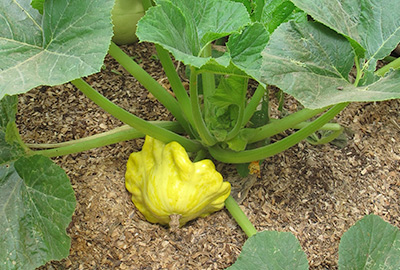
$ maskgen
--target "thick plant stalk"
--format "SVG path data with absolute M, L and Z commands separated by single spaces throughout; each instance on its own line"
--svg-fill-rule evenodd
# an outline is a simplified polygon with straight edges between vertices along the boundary
M 303 109 L 299 111 L 289 115 L 284 118 L 277 120 L 271 120 L 271 123 L 265 125 L 261 127 L 254 129 L 250 129 L 248 130 L 244 129 L 243 132 L 249 133 L 248 143 L 253 143 L 268 138 L 286 130 L 290 128 L 294 128 L 298 124 L 305 121 L 326 110 L 326 107 L 321 109 L 317 109 L 313 110 L 309 109 Z
M 103 96 L 95 90 L 88 84 L 82 79 L 76 79 L 71 82 L 80 90 L 90 99 L 106 111 L 118 119 L 127 124 L 133 127 L 144 134 L 148 135 L 161 141 L 166 142 L 176 141 L 182 145 L 189 152 L 195 152 L 201 149 L 201 144 L 195 141 L 190 140 L 175 133 L 146 121 L 134 115 L 115 104 Z
M 259 84 L 249 102 L 246 107 L 244 112 L 244 116 L 243 123 L 248 123 L 256 110 L 266 90 L 266 87 L 265 87 L 260 84 Z
M 346 107 L 350 103 L 342 103 L 336 105 L 323 115 L 305 127 L 301 129 L 295 133 L 283 139 L 278 142 L 261 147 L 255 149 L 236 152 L 229 150 L 224 150 L 218 146 L 210 147 L 209 150 L 210 154 L 216 159 L 222 162 L 229 163 L 246 163 L 258 160 L 261 160 L 279 153 L 293 146 L 313 133 L 319 129 L 333 118 Z
M 155 45 L 157 53 L 169 82 L 181 108 L 189 122 L 193 125 L 193 121 L 191 105 L 189 97 L 181 81 L 172 61 L 168 51 L 163 48 L 159 45 Z
M 231 195 L 226 199 L 225 204 L 225 206 L 235 220 L 242 229 L 246 234 L 249 238 L 250 237 L 258 232 L 257 231 L 254 226 L 249 220 L 245 214 L 241 209 L 233 197 Z
M 197 83 L 197 78 L 198 74 L 196 72 L 195 68 L 191 67 L 190 84 L 190 98 L 192 109 L 192 113 L 195 127 L 197 130 L 202 141 L 205 145 L 210 146 L 214 145 L 216 142 L 216 140 L 212 135 L 208 129 L 204 121 L 200 107 L 198 94 Z
M 166 107 L 182 126 L 188 134 L 191 134 L 191 129 L 190 131 L 189 125 L 179 104 L 176 99 L 144 70 L 114 43 L 112 41 L 109 50 L 109 54 L 115 59 L 133 76 L 150 92 L 154 95 L 154 97 Z
M 91 136 L 75 140 L 60 143 L 48 144 L 27 144 L 25 145 L 31 148 L 49 148 L 51 149 L 39 150 L 33 151 L 32 154 L 40 154 L 49 157 L 53 157 L 66 155 L 70 154 L 77 153 L 95 148 L 113 144 L 123 141 L 139 138 L 145 136 L 145 134 L 127 125 L 125 125 L 109 131 Z M 170 130 L 176 132 L 181 132 L 183 131 L 180 125 L 176 122 L 156 122 L 152 124 L 154 124 Z

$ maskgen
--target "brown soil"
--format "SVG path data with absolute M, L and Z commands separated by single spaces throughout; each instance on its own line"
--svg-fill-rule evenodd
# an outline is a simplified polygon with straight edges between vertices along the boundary
M 339 239 L 347 229 L 366 214 L 375 213 L 395 226 L 400 227 L 400 100 L 382 102 L 350 104 L 335 120 L 354 131 L 345 148 L 339 149 L 332 145 L 313 146 L 305 142 L 267 160 L 261 165 L 261 179 L 257 180 L 242 204 L 243 209 L 258 230 L 275 230 L 292 232 L 299 240 L 308 258 L 311 269 L 337 269 Z M 223 269 L 233 264 L 239 254 L 246 237 L 225 209 L 205 218 L 194 220 L 175 233 L 170 232 L 167 228 L 146 222 L 142 215 L 136 210 L 124 185 L 125 164 L 131 152 L 140 150 L 143 140 L 139 139 L 53 159 L 67 172 L 73 185 L 78 203 L 71 223 L 67 231 L 72 239 L 70 256 L 60 262 L 51 262 L 39 269 Z M 39 87 L 20 97 L 20 112 L 18 124 L 24 140 L 30 143 L 60 142 L 84 137 L 105 131 L 121 125 L 119 121 L 103 111 L 86 98 L 70 84 L 53 87 Z M 104 71 L 87 79 L 97 90 L 116 103 L 135 114 L 149 120 L 172 119 L 168 112 L 131 77 L 113 61 L 107 57 Z M 164 77 L 151 45 L 141 44 L 123 48 L 157 79 L 164 81 Z M 233 169 L 229 168 L 222 172 L 229 179 L 225 172 Z

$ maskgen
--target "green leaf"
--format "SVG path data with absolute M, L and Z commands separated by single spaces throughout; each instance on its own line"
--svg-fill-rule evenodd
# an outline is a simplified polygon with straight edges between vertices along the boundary
M 65 231 L 70 222 L 75 206 L 75 199 L 71 184 L 64 171 L 55 164 L 49 158 L 42 156 L 25 156 L 30 153 L 21 140 L 15 122 L 15 116 L 17 109 L 17 96 L 5 96 L 0 102 L 0 229 L 0 269 L 33 269 L 51 260 L 59 260 L 69 255 L 70 240 Z
M 156 6 L 149 9 L 144 17 L 139 21 L 137 29 L 137 36 L 142 41 L 152 42 L 160 45 L 173 54 L 176 59 L 181 61 L 186 64 L 199 68 L 210 61 L 211 57 L 201 57 L 202 52 L 206 45 L 215 40 L 239 31 L 251 21 L 246 9 L 243 4 L 225 0 L 216 1 L 210 0 L 158 0 Z M 226 66 L 230 63 L 224 57 L 222 62 L 218 62 L 219 58 L 214 59 L 221 65 Z
M 0 100 L 0 130 L 5 131 L 5 130 L 7 126 L 10 122 L 14 122 L 16 118 L 15 118 L 17 111 L 18 100 L 17 96 L 6 96 Z
M 24 155 L 25 151 L 22 145 L 21 146 L 19 135 L 17 135 L 18 131 L 15 124 L 15 117 L 17 110 L 17 103 L 18 101 L 17 96 L 5 96 L 0 102 L 0 164 L 14 160 L 17 157 Z
M 230 76 L 228 77 L 222 77 L 218 86 L 214 94 L 209 98 L 210 104 L 208 111 L 205 112 L 205 122 L 210 130 L 219 141 L 224 141 L 226 136 L 230 130 L 234 127 L 238 120 L 239 112 L 244 110 L 248 79 L 246 78 L 235 76 Z
M 0 259 L 3 269 L 33 269 L 51 260 L 59 260 L 69 255 L 70 239 L 66 233 L 66 228 L 71 221 L 71 217 L 76 204 L 73 190 L 67 176 L 64 171 L 52 162 L 49 158 L 41 156 L 32 156 L 27 158 L 23 157 L 13 162 L 0 165 L 0 206 Z
M 238 2 L 242 3 L 246 8 L 249 14 L 251 13 L 254 5 L 253 0 L 232 0 L 230 1 Z
M 377 101 L 396 98 L 400 98 L 399 79 L 399 71 L 393 71 L 385 77 L 374 83 L 366 86 L 356 87 L 348 81 L 348 75 L 353 63 L 354 54 L 348 41 L 333 31 L 316 22 L 299 23 L 289 22 L 282 25 L 273 33 L 267 46 L 262 53 L 263 57 L 260 80 L 267 84 L 272 84 L 277 86 L 287 93 L 292 95 L 306 107 L 311 108 L 320 108 L 330 105 L 350 101 Z
M 103 61 L 108 49 L 112 34 L 111 11 L 114 1 L 102 0 L 95 0 L 81 1 L 77 0 L 63 1 L 45 1 L 43 16 L 30 6 L 30 0 L 17 1 L 0 1 L 0 62 L 0 99 L 6 94 L 23 93 L 39 85 L 55 85 L 64 83 L 76 78 L 86 76 L 100 71 Z
M 346 87 L 346 90 L 355 88 L 348 80 L 348 75 L 353 65 L 354 54 L 350 45 L 347 40 L 336 33 L 320 24 L 313 22 L 298 23 L 292 22 L 288 22 L 283 24 L 273 33 L 267 46 L 262 53 L 263 59 L 261 70 L 261 81 L 267 84 L 272 84 L 277 86 L 286 92 L 292 95 L 305 106 L 311 108 L 318 108 L 337 103 L 331 101 L 332 96 L 343 94 L 342 92 L 338 91 L 338 87 Z
M 287 0 L 256 0 L 254 12 L 251 17 L 253 21 L 256 21 L 261 23 L 265 26 L 269 33 L 271 33 L 281 24 L 288 21 L 293 20 L 298 22 L 307 20 L 307 14 L 296 7 L 291 1 Z
M 291 0 L 294 4 L 308 13 L 316 20 L 324 24 L 347 37 L 351 42 L 357 53 L 360 58 L 365 58 L 365 69 L 374 70 L 376 65 L 376 61 L 385 57 L 395 48 L 400 41 L 400 13 L 395 11 L 395 7 L 400 7 L 400 0 L 350 0 L 342 1 L 320 0 Z
M 361 219 L 344 234 L 340 242 L 339 249 L 339 270 L 352 269 L 380 269 L 391 270 L 400 269 L 400 232 L 398 228 L 384 221 L 380 217 L 373 215 L 368 215 Z
M 33 8 L 38 10 L 40 14 L 43 14 L 43 10 L 44 2 L 46 0 L 32 0 L 31 5 Z
M 243 246 L 242 251 L 234 265 L 226 269 L 229 270 L 252 270 L 256 269 L 275 270 L 284 270 L 282 269 L 293 270 L 308 269 L 308 263 L 307 258 L 300 246 L 300 244 L 293 234 L 287 232 L 263 231 L 254 235 L 247 240 Z
M 260 70 L 262 63 L 262 58 L 261 53 L 267 44 L 269 39 L 269 34 L 263 25 L 259 23 L 254 23 L 244 29 L 240 34 L 236 34 L 231 35 L 228 41 L 227 46 L 229 53 L 231 57 L 231 61 L 239 68 L 251 76 L 255 78 L 260 78 Z

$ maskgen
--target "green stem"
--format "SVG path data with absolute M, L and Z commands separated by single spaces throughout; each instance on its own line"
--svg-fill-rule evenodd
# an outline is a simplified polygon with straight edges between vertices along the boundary
M 124 125 L 109 131 L 91 136 L 75 140 L 60 143 L 46 144 L 27 144 L 25 145 L 31 148 L 54 148 L 50 149 L 34 151 L 33 154 L 40 154 L 48 157 L 52 157 L 61 156 L 69 154 L 82 152 L 87 150 L 113 144 L 123 141 L 139 138 L 146 135 L 140 132 L 133 128 L 127 125 Z M 155 122 L 154 124 L 173 131 L 177 132 L 181 132 L 183 131 L 180 125 L 176 122 Z
M 245 130 L 243 131 L 249 135 L 248 143 L 253 143 L 270 137 L 280 133 L 290 128 L 292 128 L 296 125 L 315 116 L 316 115 L 326 110 L 326 107 L 321 109 L 317 109 L 313 110 L 309 109 L 303 109 L 290 115 L 278 120 L 272 120 L 271 118 L 271 123 L 265 125 L 261 127 L 254 129 Z
M 173 141 L 176 141 L 182 145 L 188 152 L 195 152 L 201 149 L 201 145 L 197 142 L 193 141 L 179 135 L 166 129 L 146 121 L 134 115 L 120 107 L 115 104 L 103 96 L 95 90 L 88 84 L 84 80 L 80 78 L 72 81 L 73 84 L 85 94 L 85 95 L 99 106 L 112 115 L 126 124 L 133 127 L 144 134 L 145 134 L 162 141 L 166 143 Z
M 197 76 L 198 76 L 196 71 L 194 67 L 191 67 L 190 80 L 190 88 L 189 86 L 191 104 L 192 108 L 192 113 L 193 117 L 194 125 L 202 141 L 205 145 L 210 146 L 214 145 L 216 142 L 216 140 L 212 135 L 206 126 L 202 114 L 200 107 L 198 93 Z
M 328 123 L 326 124 L 317 130 L 322 130 L 337 131 L 341 130 L 342 132 L 343 128 L 340 124 L 336 123 Z M 302 122 L 298 124 L 297 123 L 294 127 L 293 125 L 293 129 L 302 129 L 312 123 L 310 122 Z M 278 121 L 280 120 L 276 120 L 274 122 Z
M 210 115 L 212 106 L 210 102 L 210 97 L 212 97 L 215 93 L 215 74 L 211 72 L 205 72 L 201 73 L 202 83 L 203 105 L 203 110 L 204 114 L 202 114 L 204 117 L 204 122 L 212 116 Z M 212 43 L 208 43 L 203 49 L 201 53 L 202 58 L 203 57 L 210 57 L 212 53 L 211 44 Z M 207 133 L 211 135 L 210 140 L 214 143 L 216 140 L 212 134 L 208 131 Z M 208 130 L 206 123 L 205 125 L 206 129 Z
M 181 108 L 189 122 L 193 125 L 193 119 L 191 105 L 189 97 L 182 83 L 173 63 L 168 51 L 163 48 L 159 45 L 155 45 L 157 52 L 159 58 L 172 89 L 175 94 Z
M 357 73 L 356 76 L 355 80 L 354 85 L 357 87 L 361 78 L 362 78 L 363 72 L 363 71 L 360 66 L 360 61 L 358 57 L 356 55 L 355 58 L 355 64 Z
M 264 87 L 260 84 L 259 84 L 253 95 L 250 100 L 245 109 L 243 123 L 248 123 L 256 110 L 258 105 L 260 104 L 262 97 L 263 97 L 266 90 L 266 87 Z
M 244 117 L 244 105 L 239 107 L 239 111 L 237 121 L 232 129 L 227 135 L 225 141 L 228 141 L 232 139 L 239 133 L 243 126 L 243 123 L 245 123 L 243 119 Z
M 150 0 L 142 0 L 142 4 L 144 8 L 145 12 L 146 11 L 151 7 L 153 6 L 152 1 Z
M 201 74 L 202 78 L 203 92 L 203 96 L 204 110 L 206 114 L 209 112 L 210 106 L 209 102 L 209 98 L 214 95 L 215 91 L 215 77 L 213 73 L 209 72 L 205 72 Z M 211 43 L 206 46 L 202 52 L 202 56 L 205 57 L 210 57 L 212 53 L 211 44 Z
M 375 72 L 375 75 L 382 76 L 391 69 L 399 69 L 400 67 L 400 57 L 386 65 L 379 69 Z
M 328 136 L 324 136 L 321 138 L 320 138 L 314 133 L 311 137 L 314 141 L 310 140 L 310 137 L 309 138 L 307 141 L 311 144 L 314 145 L 319 145 L 328 143 L 332 141 L 342 134 L 344 129 L 341 125 L 339 130 L 334 129 Z M 324 128 L 322 127 L 320 130 L 321 130 Z
M 204 149 L 200 149 L 202 150 L 198 151 L 193 161 L 193 162 L 197 162 L 202 160 L 206 158 L 208 152 Z
M 324 114 L 315 120 L 310 124 L 291 135 L 283 139 L 278 142 L 255 149 L 242 151 L 243 152 L 235 152 L 230 150 L 226 150 L 222 149 L 218 146 L 210 147 L 209 150 L 210 154 L 217 160 L 227 163 L 246 163 L 258 160 L 261 160 L 279 153 L 293 146 L 303 140 L 308 136 L 316 131 L 332 119 L 350 103 L 342 103 L 336 105 Z
M 109 54 L 115 59 L 133 76 L 148 90 L 153 94 L 155 98 L 163 104 L 167 110 L 171 112 L 186 131 L 190 134 L 190 131 L 188 123 L 176 99 L 154 79 L 133 60 L 114 43 L 112 41 L 109 50 Z
M 257 231 L 253 225 L 246 216 L 232 196 L 231 195 L 226 199 L 225 204 L 225 206 L 232 216 L 249 238 L 257 233 Z

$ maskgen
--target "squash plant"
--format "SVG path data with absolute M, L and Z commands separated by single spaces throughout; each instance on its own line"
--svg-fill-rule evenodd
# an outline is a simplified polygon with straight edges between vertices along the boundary
M 149 0 L 142 1 L 146 14 L 138 23 L 136 33 L 140 41 L 154 42 L 159 58 L 176 97 L 171 95 L 111 40 L 113 35 L 111 15 L 114 3 L 107 0 L 34 1 L 34 9 L 29 0 L 0 2 L 0 187 L 1 200 L 0 225 L 0 260 L 4 269 L 31 269 L 51 260 L 60 259 L 68 255 L 70 240 L 65 232 L 75 206 L 73 191 L 66 174 L 51 161 L 51 157 L 74 153 L 147 135 L 165 143 L 176 142 L 195 155 L 197 160 L 209 157 L 222 162 L 238 164 L 261 160 L 285 150 L 321 130 L 328 132 L 321 142 L 327 142 L 339 135 L 342 129 L 339 124 L 329 123 L 350 102 L 377 101 L 400 98 L 400 59 L 395 59 L 377 70 L 377 62 L 387 57 L 400 41 L 400 14 L 393 11 L 393 6 L 400 6 L 400 0 L 354 0 L 340 1 L 316 0 L 156 0 L 154 8 Z M 50 146 L 42 145 L 27 147 L 20 137 L 15 122 L 18 95 L 40 85 L 56 85 L 70 81 L 92 101 L 127 125 L 109 132 L 75 141 L 51 145 L 51 149 L 33 150 Z M 113 57 L 164 105 L 175 117 L 175 122 L 150 122 L 133 115 L 104 97 L 81 78 L 99 72 L 107 52 Z M 300 102 L 304 108 L 283 117 L 272 119 L 268 113 L 268 85 L 274 85 Z M 249 236 L 256 233 L 231 196 L 224 204 Z M 188 92 L 184 87 L 173 63 L 171 56 L 186 65 L 190 82 Z M 288 129 L 297 130 L 290 135 L 274 143 L 269 143 L 269 138 Z M 256 83 L 255 91 L 248 90 L 249 80 Z M 216 43 L 222 50 L 214 51 Z

